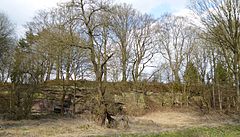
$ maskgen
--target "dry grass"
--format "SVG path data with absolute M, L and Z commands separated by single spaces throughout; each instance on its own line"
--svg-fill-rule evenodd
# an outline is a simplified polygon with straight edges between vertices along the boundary
M 215 126 L 225 124 L 229 124 L 233 123 L 233 119 L 229 116 L 226 115 L 213 112 L 213 113 L 206 115 L 201 115 L 200 113 L 196 112 L 191 112 L 167 111 L 157 111 L 159 112 L 155 112 L 147 114 L 141 117 L 137 117 L 138 119 L 143 120 L 148 120 L 158 124 L 166 128 L 187 128 L 191 127 L 208 126 Z
M 110 133 L 113 131 L 112 130 L 98 126 L 93 122 L 87 121 L 81 119 L 75 118 L 77 119 L 65 119 L 61 118 L 63 119 L 58 119 L 52 120 L 54 119 L 35 120 L 31 120 L 11 121 L 1 121 L 2 128 L 1 128 L 0 132 L 0 136 L 11 137 L 55 137 L 59 137 L 84 136 L 99 135 L 103 135 L 103 133 Z
M 35 120 L 8 121 L 0 121 L 0 136 L 9 137 L 67 137 L 90 136 L 113 136 L 121 134 L 139 134 L 154 133 L 158 133 L 162 131 L 170 131 L 178 129 L 198 127 L 207 126 L 212 126 L 210 127 L 218 126 L 226 124 L 233 124 L 231 120 L 226 115 L 213 114 L 205 116 L 202 116 L 195 112 L 189 112 L 167 111 L 160 112 L 156 112 L 152 113 L 139 117 L 130 117 L 130 129 L 110 129 L 103 127 L 99 126 L 90 120 L 86 120 L 79 118 L 72 119 L 72 118 L 47 119 Z

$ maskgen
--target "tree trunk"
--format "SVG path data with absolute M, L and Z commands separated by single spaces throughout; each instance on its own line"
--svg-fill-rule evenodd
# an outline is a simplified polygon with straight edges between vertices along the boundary
M 4 67 L 3 70 L 1 72 L 1 82 L 4 82 L 4 77 L 5 73 L 4 69 L 5 71 Z
M 176 83 L 180 83 L 180 76 L 179 78 L 178 70 L 174 70 L 173 74 L 174 72 L 174 80 Z
M 61 100 L 61 115 L 64 115 L 64 104 L 65 100 L 66 92 L 64 84 L 64 77 L 62 81 L 62 86 L 63 92 Z
M 108 59 L 107 58 L 107 42 L 106 38 L 107 38 L 106 34 L 104 32 L 105 36 L 104 34 L 105 38 L 104 43 L 104 60 Z M 107 82 L 107 65 L 108 64 L 104 65 L 104 71 L 103 69 L 104 73 L 104 82 Z
M 122 65 L 122 81 L 125 82 L 127 81 L 127 74 L 126 76 L 127 68 L 126 61 L 124 61 L 125 60 L 127 59 L 125 59 L 123 60 Z
M 122 43 L 123 47 L 122 45 L 122 81 L 125 82 L 127 81 L 127 54 L 126 47 L 124 43 Z
M 105 116 L 106 112 L 106 108 L 104 104 L 105 103 L 104 101 L 104 97 L 103 99 L 104 92 L 102 88 L 102 73 L 100 73 L 104 70 L 102 70 L 100 64 L 100 60 L 98 60 L 98 63 L 96 60 L 95 61 L 96 57 L 94 49 L 94 45 L 93 41 L 94 39 L 95 38 L 91 37 L 90 42 L 90 47 L 91 47 L 90 49 L 91 53 L 90 51 L 91 61 L 93 65 L 94 69 L 94 71 L 95 75 L 97 84 L 98 84 L 97 89 L 99 95 L 98 102 L 99 107 L 100 111 L 100 115 L 99 113 L 98 115 L 100 118 L 102 122 L 101 121 L 101 125 L 102 125 L 106 118 Z M 100 59 L 98 58 L 96 59 Z
M 60 66 L 59 55 L 56 62 L 56 80 L 59 80 L 60 76 Z
M 134 75 L 134 80 L 136 83 L 139 79 L 139 67 L 140 63 L 141 62 L 137 61 L 135 67 L 136 68 L 132 68 L 135 70 Z
M 218 94 L 219 108 L 219 110 L 222 111 L 222 99 L 220 87 L 218 82 L 217 86 Z
M 51 62 L 48 67 L 47 71 L 46 80 L 45 78 L 46 81 L 50 80 L 51 73 L 53 65 Z
M 212 91 L 213 97 L 212 95 L 213 103 L 213 108 L 216 109 L 216 105 L 215 92 L 216 77 L 214 74 L 214 70 L 217 70 L 215 69 L 216 67 L 216 59 L 214 53 L 214 51 L 212 51 L 212 56 L 213 58 L 212 59 L 213 63 L 212 61 L 213 65 L 211 65 L 211 69 L 212 81 Z
M 188 101 L 189 103 L 187 91 L 187 87 L 188 83 L 186 83 L 182 86 L 184 86 L 183 89 L 183 99 L 184 97 L 183 101 L 186 103 L 186 107 L 188 107 L 189 106 Z
M 77 83 L 76 85 L 76 80 L 75 78 L 74 88 L 74 92 L 73 105 L 73 115 L 75 115 L 76 111 L 76 91 Z
M 68 81 L 70 78 L 70 61 L 68 60 L 66 68 L 66 80 Z
M 212 88 L 212 106 L 214 110 L 216 108 L 216 104 L 215 101 L 216 103 L 215 98 L 215 88 L 213 83 Z
M 239 108 L 240 96 L 239 81 L 239 71 L 238 73 L 239 69 L 238 71 L 239 67 L 238 69 L 240 63 L 238 57 L 239 59 L 238 55 L 239 57 L 238 53 L 234 53 L 234 75 L 235 79 L 236 91 L 237 98 L 236 103 L 236 110 L 239 111 Z

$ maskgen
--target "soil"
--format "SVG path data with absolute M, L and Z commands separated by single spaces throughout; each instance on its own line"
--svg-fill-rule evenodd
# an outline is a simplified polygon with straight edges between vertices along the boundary
M 165 111 L 160 111 L 149 113 L 145 115 L 137 117 L 129 117 L 129 123 L 130 127 L 127 129 L 120 128 L 116 129 L 111 129 L 104 127 L 98 126 L 96 123 L 89 119 L 83 118 L 77 117 L 79 118 L 52 118 L 36 120 L 32 120 L 10 121 L 0 120 L 0 136 L 9 137 L 67 137 L 90 136 L 115 136 L 121 134 L 144 134 L 157 133 L 165 131 L 180 130 L 180 129 L 196 127 L 210 127 L 219 126 L 227 124 L 239 124 L 239 117 L 226 115 L 224 114 L 213 112 L 207 115 L 203 115 L 200 113 L 192 111 L 183 111 L 163 110 Z

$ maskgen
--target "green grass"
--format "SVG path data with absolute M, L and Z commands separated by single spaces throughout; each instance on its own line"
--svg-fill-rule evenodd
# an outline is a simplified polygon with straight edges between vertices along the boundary
M 203 127 L 199 128 L 186 129 L 177 131 L 173 131 L 165 132 L 157 134 L 138 135 L 137 134 L 127 135 L 120 135 L 120 137 L 240 137 L 240 125 L 236 126 L 224 126 L 212 128 Z

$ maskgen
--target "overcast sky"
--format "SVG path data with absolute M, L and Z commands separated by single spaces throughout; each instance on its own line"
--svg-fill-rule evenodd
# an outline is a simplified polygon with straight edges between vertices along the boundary
M 18 34 L 18 36 L 22 36 L 24 32 L 24 30 L 23 25 L 27 23 L 25 22 L 31 21 L 32 17 L 36 14 L 37 11 L 43 9 L 47 9 L 56 6 L 57 3 L 61 2 L 70 1 L 68 0 L 0 0 L 0 12 L 3 12 L 8 15 L 10 19 L 16 26 L 16 31 Z M 144 13 L 148 13 L 154 15 L 155 18 L 160 17 L 163 13 L 170 12 L 179 15 L 186 15 L 188 11 L 186 9 L 187 1 L 189 0 L 116 0 L 114 1 L 118 3 L 122 3 L 124 2 L 130 4 L 135 8 L 140 11 Z

